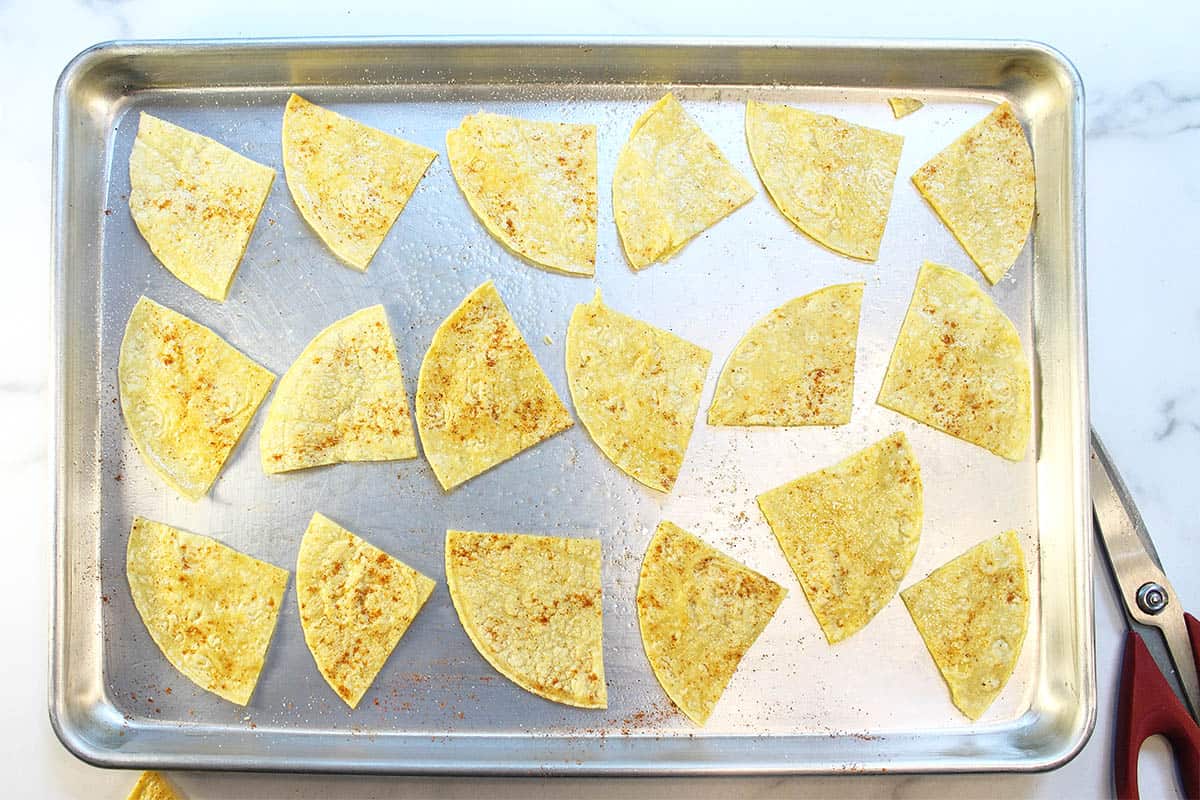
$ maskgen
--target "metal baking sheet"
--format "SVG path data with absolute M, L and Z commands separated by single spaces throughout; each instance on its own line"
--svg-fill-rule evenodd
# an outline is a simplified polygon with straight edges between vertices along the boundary
M 50 716 L 65 746 L 87 761 L 108 766 L 420 773 L 625 774 L 1042 769 L 1061 764 L 1084 744 L 1095 716 L 1086 471 L 1087 424 L 1082 237 L 1082 86 L 1070 65 L 1049 47 L 1021 42 L 693 40 L 469 41 L 453 39 L 117 43 L 87 50 L 65 69 L 55 98 L 56 580 Z M 715 353 L 701 408 L 706 408 L 721 364 L 747 325 L 784 300 L 835 282 L 865 281 L 852 423 L 842 427 L 761 430 L 697 427 L 682 475 L 670 496 L 645 490 L 606 461 L 579 425 L 445 495 L 424 461 L 342 465 L 267 478 L 258 463 L 259 414 L 208 497 L 194 504 L 177 496 L 146 470 L 124 429 L 115 388 L 118 347 L 128 313 L 143 293 L 204 323 L 280 375 L 315 332 L 354 310 L 382 301 L 394 327 L 410 393 L 433 329 L 470 289 L 492 278 L 561 396 L 567 397 L 562 344 L 570 310 L 601 286 L 610 305 L 700 343 Z M 1011 682 L 980 723 L 959 715 L 898 597 L 860 634 L 828 647 L 754 500 L 756 493 L 832 462 L 896 429 L 908 433 L 921 463 L 926 492 L 924 534 L 905 586 L 981 539 L 1015 527 L 1029 555 L 1033 601 L 1029 634 Z M 317 509 L 440 581 L 437 589 L 355 712 L 348 710 L 324 683 L 303 643 L 292 585 L 253 701 L 244 709 L 202 692 L 173 670 L 158 652 L 133 608 L 122 568 L 129 522 L 137 514 L 205 534 L 292 571 L 306 521 Z M 1015 322 L 1035 368 L 1035 433 L 1031 455 L 1015 465 L 876 406 L 874 400 L 921 261 L 929 259 L 981 276 L 906 180 L 913 170 L 1003 99 L 1011 101 L 1030 134 L 1036 161 L 1038 211 L 1032 241 L 1007 277 L 988 291 Z M 608 710 L 578 710 L 533 697 L 496 674 L 468 643 L 445 589 L 441 544 L 447 527 L 597 537 L 602 541 Z M 473 217 L 452 179 L 442 146 L 445 131 L 479 108 L 533 118 L 598 124 L 601 235 L 594 281 L 551 274 L 523 262 L 494 241 Z M 644 659 L 632 603 L 641 556 L 656 523 L 671 519 L 788 587 L 787 601 L 745 660 L 706 727 L 696 728 L 673 709 Z M 210 303 L 155 262 L 129 216 L 127 161 L 141 110 L 207 134 L 280 172 L 226 303 Z M 840 258 L 808 240 L 780 215 L 759 186 L 743 140 L 744 102 L 751 97 L 829 112 L 906 136 L 889 224 L 875 265 Z M 365 275 L 340 265 L 298 215 L 283 181 L 279 141 L 282 108 L 290 91 L 441 152 Z M 753 201 L 662 264 L 636 274 L 626 265 L 612 220 L 609 190 L 615 157 L 638 113 L 670 89 L 759 191 Z M 884 99 L 896 93 L 919 97 L 927 107 L 895 121 Z

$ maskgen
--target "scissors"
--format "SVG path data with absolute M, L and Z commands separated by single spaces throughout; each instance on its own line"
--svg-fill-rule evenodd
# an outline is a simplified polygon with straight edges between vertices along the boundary
M 1183 610 L 1161 567 L 1161 563 L 1136 506 L 1094 429 L 1091 435 L 1090 475 L 1095 527 L 1126 614 L 1129 630 L 1125 643 L 1119 693 L 1114 764 L 1116 797 L 1138 799 L 1137 766 L 1140 747 L 1148 737 L 1160 733 L 1170 741 L 1187 798 L 1200 798 L 1200 726 L 1196 725 L 1200 708 L 1200 621 Z M 1149 635 L 1160 650 L 1163 642 L 1170 659 L 1154 659 L 1142 635 Z

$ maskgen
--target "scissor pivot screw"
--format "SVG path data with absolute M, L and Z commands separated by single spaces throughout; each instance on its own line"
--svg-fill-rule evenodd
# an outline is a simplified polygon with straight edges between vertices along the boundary
M 1144 584 L 1137 590 L 1136 596 L 1137 604 L 1141 610 L 1148 614 L 1155 615 L 1163 611 L 1168 606 L 1168 595 L 1166 589 L 1158 583 L 1152 581 Z

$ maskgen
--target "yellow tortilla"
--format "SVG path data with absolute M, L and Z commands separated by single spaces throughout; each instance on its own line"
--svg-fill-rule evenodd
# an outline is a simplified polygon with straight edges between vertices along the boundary
M 973 720 L 981 717 L 1006 684 L 1014 669 L 1025 638 L 1029 609 L 1027 578 L 1023 552 L 1015 531 L 1009 531 L 980 544 L 939 568 L 924 579 L 901 592 L 902 598 L 929 651 L 948 686 L 954 705 Z
M 339 259 L 356 269 L 364 272 L 435 157 L 436 151 L 391 135 L 317 105 L 293 94 L 286 105 L 282 126 L 282 148 L 285 176 L 292 196 L 302 216 Z
M 1005 102 L 920 168 L 911 178 L 915 186 L 992 284 L 1000 280 L 1021 253 L 1031 229 L 1035 204 L 1035 174 L 1032 154 L 1024 132 L 1009 103 Z
M 861 260 L 876 261 L 889 212 L 904 137 L 790 106 L 749 101 L 746 109 L 746 135 L 753 162 L 768 192 L 780 211 L 810 238 L 836 252 Z
M 923 519 L 923 489 L 918 464 L 903 433 L 896 433 L 854 454 L 835 465 L 810 474 L 759 495 L 758 502 L 802 588 L 830 645 L 840 642 L 863 628 L 894 596 L 917 551 Z
M 145 462 L 172 488 L 192 501 L 205 496 L 273 383 L 274 375 L 235 349 L 211 330 L 174 311 L 141 296 L 130 315 L 121 345 L 118 374 L 122 412 L 131 436 Z
M 475 214 L 495 238 L 519 255 L 543 267 L 568 274 L 590 276 L 594 274 L 597 233 L 597 159 L 596 126 L 532 121 L 484 112 L 468 116 L 446 136 L 448 158 L 457 183 Z
M 613 181 L 614 216 L 626 256 L 634 269 L 641 269 L 655 262 L 665 260 L 680 250 L 687 242 L 749 201 L 754 195 L 754 188 L 731 164 L 672 94 L 667 94 L 645 112 L 635 123 L 629 139 L 618 156 Z
M 306 643 L 327 683 L 351 708 L 355 708 L 434 589 L 434 581 L 323 516 L 315 512 L 301 541 L 296 574 L 300 619 Z
M 905 117 L 919 110 L 924 106 L 923 102 L 917 99 L 909 97 L 889 97 L 888 102 L 895 118 L 898 119 Z
M 448 490 L 456 486 L 573 425 L 573 420 L 530 350 L 491 280 L 476 288 L 438 328 L 420 368 L 416 399 L 417 423 L 424 451 L 443 489 Z
M 184 800 L 184 798 L 162 774 L 154 771 L 147 771 L 142 773 L 132 790 L 127 800 Z
M 704 725 L 744 656 L 769 622 L 787 593 L 781 586 L 722 553 L 668 521 L 662 521 L 649 544 L 640 573 L 636 599 L 642 643 L 655 676 L 673 702 L 696 724 Z
M 1014 325 L 970 277 L 946 267 L 926 262 L 921 271 L 877 400 L 879 404 L 1016 462 L 1024 457 L 1030 433 L 1031 398 L 1030 369 Z
M 152 638 L 168 661 L 197 686 L 244 707 L 253 693 L 270 644 L 288 578 L 287 571 L 241 553 L 210 538 L 174 529 L 164 524 L 135 517 L 127 545 L 127 578 L 136 609 Z
M 598 289 L 592 302 L 577 305 L 569 322 L 565 349 L 568 383 L 577 413 L 594 442 L 618 468 L 650 488 L 669 493 L 679 473 L 694 426 L 704 382 L 712 353 L 664 330 L 615 311 L 604 304 Z
M 315 337 L 283 376 L 269 408 L 260 439 L 260 451 L 264 470 L 269 474 L 327 464 L 356 461 L 380 461 L 415 458 L 417 451 L 402 370 L 384 307 L 379 305 L 364 309 L 332 324 Z
M 142 112 L 129 164 L 131 216 L 156 258 L 179 279 L 209 299 L 224 301 L 274 180 L 274 170 L 245 157 L 211 139 Z
M 863 283 L 853 283 L 826 287 L 783 304 L 755 323 L 737 344 L 720 374 L 708 414 L 708 425 L 768 426 L 843 425 L 851 420 L 857 341 Z
M 584 708 L 606 708 L 607 702 L 602 646 L 601 546 L 599 540 L 511 534 L 483 533 L 449 530 L 445 547 L 447 585 L 460 621 L 477 650 L 498 671 L 523 689 L 553 701 Z

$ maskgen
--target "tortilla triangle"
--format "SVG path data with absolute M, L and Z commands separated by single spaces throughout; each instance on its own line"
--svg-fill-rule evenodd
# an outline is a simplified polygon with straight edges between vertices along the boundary
M 598 290 L 592 302 L 577 305 L 567 328 L 566 353 L 568 383 L 577 413 L 594 442 L 618 468 L 645 485 L 663 492 L 670 491 L 680 471 L 693 429 L 712 353 L 669 332 L 607 307 Z
M 122 340 L 118 366 L 121 408 L 128 430 L 144 461 L 172 488 L 189 499 L 197 500 L 208 492 L 274 381 L 274 375 L 234 348 L 213 331 L 172 310 L 142 296 L 132 311 Z
M 260 439 L 260 451 L 264 470 L 269 474 L 335 463 L 358 461 L 380 461 L 415 458 L 417 451 L 402 369 L 383 305 L 366 308 L 332 324 L 314 337 L 284 375 L 269 408 Z
M 883 406 L 1016 462 L 1022 459 L 1027 449 L 1031 423 L 1031 371 L 1014 325 L 969 276 L 927 261 L 918 275 L 916 287 L 890 359 L 877 402 Z
M 876 261 L 889 214 L 904 137 L 856 124 L 834 117 L 780 104 L 770 104 L 752 101 L 747 102 L 745 127 L 748 145 L 756 168 L 770 196 L 783 214 L 805 234 L 830 250 L 861 260 Z
M 426 456 L 443 488 L 449 490 L 573 425 L 573 420 L 537 361 L 491 280 L 474 290 L 438 327 L 421 366 L 416 397 L 417 425 Z
M 708 425 L 770 426 L 841 425 L 851 421 L 857 341 L 863 286 L 862 282 L 827 287 L 787 302 L 756 322 L 739 341 L 722 370 L 708 414 Z
M 954 704 L 972 720 L 981 717 L 1011 677 L 1025 639 L 1029 610 L 1029 600 L 1024 555 L 1015 531 L 1008 531 L 983 542 L 937 569 L 924 579 L 901 592 L 902 599 L 948 687 Z
M 338 258 L 357 270 L 365 271 L 435 157 L 436 151 L 394 136 L 317 105 L 293 93 L 286 106 L 282 126 L 282 147 L 285 175 L 292 196 L 302 216 Z
M 224 301 L 274 180 L 275 170 L 241 155 L 209 138 L 142 112 L 129 164 L 130 210 L 136 225 L 157 259 L 180 280 L 209 299 Z
M 296 576 L 299 611 L 306 644 L 326 682 L 351 708 L 355 708 L 433 591 L 434 581 L 316 512 L 311 519 L 300 545 Z
M 696 724 L 704 725 L 747 652 L 774 615 L 787 592 L 782 587 L 712 547 L 672 523 L 662 521 L 648 546 L 639 577 L 637 600 L 639 626 L 646 655 L 659 682 L 673 702 Z
M 445 547 L 447 583 L 458 617 L 475 647 L 493 667 L 522 688 L 552 701 L 587 708 L 606 708 L 607 700 L 602 643 L 601 549 L 599 540 L 449 530 Z
M 234 550 L 210 538 L 182 531 L 138 516 L 133 522 L 127 545 L 126 573 L 134 604 L 150 635 L 168 661 L 197 686 L 244 707 L 254 691 L 274 631 L 289 572 Z
M 991 284 L 999 281 L 1021 253 L 1031 229 L 1035 205 L 1035 174 L 1032 153 L 1024 132 L 1009 103 L 1005 102 L 921 167 L 912 177 L 914 185 L 957 239 Z
M 749 181 L 739 173 L 672 94 L 667 94 L 640 116 L 618 157 L 613 180 L 613 210 L 619 234 L 629 263 L 638 270 L 668 258 L 680 250 L 692 239 L 749 201 L 755 193 Z
M 864 627 L 894 596 L 915 555 L 920 538 L 923 515 L 923 491 L 919 467 L 903 433 L 896 433 L 850 456 L 835 465 L 804 476 L 760 495 L 757 500 L 829 643 L 838 643 Z
M 475 214 L 494 237 L 514 252 L 540 266 L 567 274 L 590 276 L 594 274 L 597 233 L 597 165 L 596 126 L 588 125 L 532 121 L 480 111 L 463 119 L 459 127 L 446 133 L 448 159 L 456 181 Z

